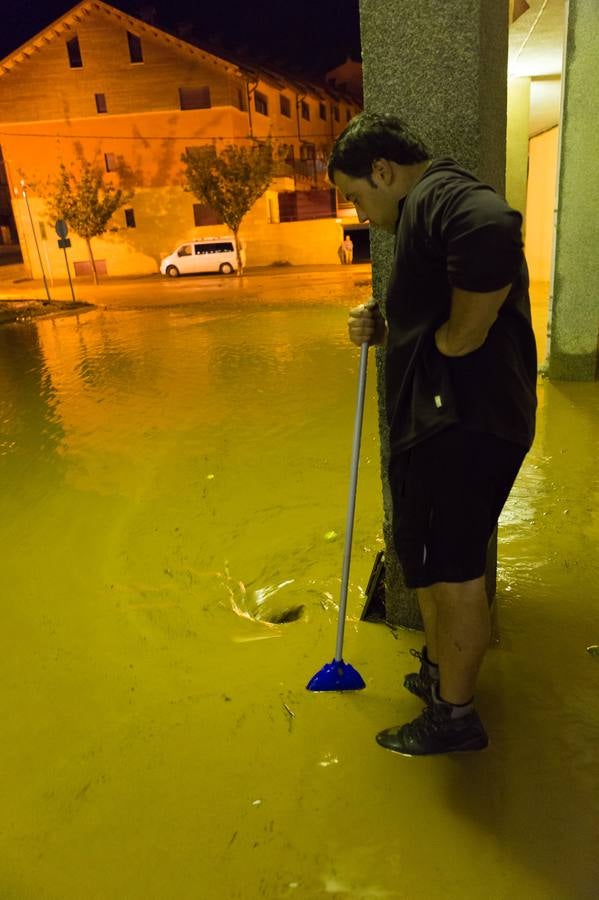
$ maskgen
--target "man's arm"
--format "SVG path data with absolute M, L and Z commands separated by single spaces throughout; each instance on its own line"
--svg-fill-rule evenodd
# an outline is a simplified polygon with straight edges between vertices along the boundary
M 489 292 L 475 292 L 453 287 L 450 318 L 436 331 L 435 340 L 437 348 L 444 356 L 459 357 L 467 355 L 483 345 L 491 327 L 496 320 L 499 310 L 509 293 L 511 283 L 498 290 Z

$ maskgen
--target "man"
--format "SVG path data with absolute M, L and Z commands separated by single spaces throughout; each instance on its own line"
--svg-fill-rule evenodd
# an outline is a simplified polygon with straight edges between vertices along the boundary
M 362 112 L 353 119 L 335 143 L 328 164 L 328 177 L 356 208 L 359 220 L 395 235 L 395 257 L 386 300 L 386 322 L 374 302 L 350 310 L 349 333 L 352 342 L 386 345 L 386 401 L 390 432 L 389 477 L 392 495 L 394 540 L 408 587 L 416 589 L 425 632 L 420 671 L 406 676 L 404 686 L 427 702 L 424 712 L 412 722 L 384 730 L 376 736 L 381 746 L 409 756 L 484 749 L 489 739 L 473 704 L 476 678 L 490 639 L 490 619 L 484 579 L 487 544 L 534 435 L 537 365 L 528 294 L 528 274 L 522 248 L 521 216 L 490 188 L 450 159 L 432 159 L 421 141 L 399 118 Z
M 353 264 L 353 242 L 348 233 L 343 241 L 343 245 L 345 257 L 345 264 Z

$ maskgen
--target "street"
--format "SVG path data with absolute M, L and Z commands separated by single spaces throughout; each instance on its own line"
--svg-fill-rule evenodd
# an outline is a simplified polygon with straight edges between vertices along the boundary
M 106 278 L 96 287 L 89 278 L 74 280 L 75 299 L 104 308 L 121 309 L 173 306 L 219 301 L 225 295 L 235 297 L 242 293 L 250 300 L 259 300 L 267 305 L 289 299 L 296 298 L 306 300 L 308 294 L 317 302 L 325 302 L 332 292 L 336 298 L 345 291 L 349 298 L 356 290 L 360 297 L 369 293 L 372 266 L 368 263 L 349 266 L 334 265 L 290 267 L 269 267 L 249 269 L 242 277 L 210 275 L 189 276 L 171 279 L 159 275 L 125 278 Z M 0 301 L 42 300 L 47 298 L 42 280 L 28 280 L 23 266 L 8 265 L 0 268 Z M 52 300 L 68 301 L 72 299 L 67 278 L 47 283 Z

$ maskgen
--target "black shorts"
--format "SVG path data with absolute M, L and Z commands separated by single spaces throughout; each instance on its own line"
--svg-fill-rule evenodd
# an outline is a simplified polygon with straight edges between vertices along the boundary
M 393 503 L 393 533 L 395 548 L 403 568 L 407 586 L 411 588 L 427 587 L 438 582 L 463 582 L 481 577 L 485 573 L 487 546 L 527 451 L 524 447 L 494 435 L 466 430 L 460 425 L 453 425 L 404 452 L 390 457 L 389 477 Z

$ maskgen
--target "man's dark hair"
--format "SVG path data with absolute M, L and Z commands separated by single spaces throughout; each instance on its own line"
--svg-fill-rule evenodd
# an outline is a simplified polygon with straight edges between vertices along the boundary
M 390 114 L 382 114 L 362 112 L 353 118 L 336 140 L 328 160 L 327 173 L 330 181 L 333 182 L 334 172 L 338 171 L 355 178 L 371 178 L 372 164 L 376 159 L 385 159 L 404 165 L 408 165 L 428 160 L 432 157 L 421 139 L 399 118 Z

